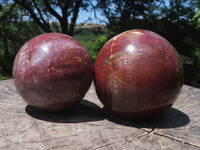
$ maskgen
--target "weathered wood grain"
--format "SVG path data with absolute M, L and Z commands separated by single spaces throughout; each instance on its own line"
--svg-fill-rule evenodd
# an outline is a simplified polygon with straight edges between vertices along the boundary
M 93 85 L 89 90 L 83 101 L 82 101 L 71 109 L 63 112 L 55 113 L 49 113 L 36 110 L 25 103 L 16 91 L 12 79 L 10 80 L 0 81 L 0 150 L 52 150 L 62 150 L 66 149 L 79 150 L 142 150 L 140 149 L 156 150 L 160 149 L 165 150 L 195 150 L 200 149 L 200 89 L 199 89 L 184 85 L 182 92 L 174 106 L 162 115 L 158 117 L 143 121 L 133 121 L 123 120 L 114 116 L 105 110 L 96 96 Z

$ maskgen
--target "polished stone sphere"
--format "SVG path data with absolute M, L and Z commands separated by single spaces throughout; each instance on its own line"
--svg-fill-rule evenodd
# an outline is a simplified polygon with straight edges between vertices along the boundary
M 180 92 L 183 84 L 183 68 L 176 50 L 166 39 L 155 33 L 150 31 L 136 29 L 124 32 L 114 37 L 105 44 L 98 55 L 95 64 L 95 84 L 98 97 L 107 109 L 120 116 L 130 118 L 141 118 L 154 116 L 159 114 L 172 106 Z
M 15 86 L 17 90 L 24 100 L 30 105 L 36 108 L 51 111 L 55 111 L 65 109 L 75 104 L 81 100 L 84 96 L 89 88 L 91 84 L 93 76 L 93 64 L 91 59 L 85 48 L 77 41 L 73 38 L 69 36 L 63 34 L 57 33 L 46 33 L 33 38 L 24 44 L 19 51 L 16 56 L 13 67 L 13 74 Z

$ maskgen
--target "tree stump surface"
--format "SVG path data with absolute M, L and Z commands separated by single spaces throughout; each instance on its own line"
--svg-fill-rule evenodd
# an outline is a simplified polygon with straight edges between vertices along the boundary
M 13 79 L 0 81 L 0 150 L 81 150 L 140 150 L 144 149 L 151 150 L 200 150 L 200 89 L 195 88 L 190 86 L 184 85 L 180 95 L 172 108 L 167 111 L 158 117 L 147 120 L 137 121 L 123 120 L 111 114 L 103 108 L 103 106 L 97 98 L 93 84 L 82 101 L 70 109 L 62 112 L 50 113 L 39 111 L 26 104 L 16 91 L 14 86 Z

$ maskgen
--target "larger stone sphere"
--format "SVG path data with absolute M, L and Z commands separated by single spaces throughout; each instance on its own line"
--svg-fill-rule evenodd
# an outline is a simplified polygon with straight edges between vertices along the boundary
M 24 100 L 30 105 L 36 108 L 51 111 L 60 110 L 65 109 L 73 105 L 78 102 L 83 98 L 90 86 L 92 81 L 93 73 L 93 65 L 92 61 L 84 47 L 77 41 L 73 38 L 69 36 L 63 34 L 55 33 L 46 33 L 33 38 L 24 44 L 21 48 L 16 56 L 13 67 L 13 74 L 15 86 L 17 90 Z
M 167 40 L 155 33 L 150 31 L 137 29 L 121 33 L 110 40 L 104 45 L 97 57 L 95 64 L 95 83 L 97 95 L 106 108 L 118 115 L 123 117 L 134 118 L 140 118 L 153 116 L 159 114 L 172 106 L 180 92 L 183 84 L 183 68 L 176 50 Z

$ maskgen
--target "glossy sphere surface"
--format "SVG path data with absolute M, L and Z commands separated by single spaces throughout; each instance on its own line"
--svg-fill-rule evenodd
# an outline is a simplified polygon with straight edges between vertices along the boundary
M 15 86 L 19 93 L 27 103 L 37 108 L 51 111 L 65 109 L 76 103 L 82 99 L 90 86 L 92 81 L 93 71 L 93 66 L 92 61 L 84 47 L 77 41 L 71 37 L 63 34 L 55 33 L 47 33 L 38 36 L 25 43 L 21 48 L 18 53 L 15 59 L 13 69 L 13 74 Z
M 167 40 L 155 33 L 150 31 L 135 29 L 137 30 L 132 30 L 122 33 L 108 41 L 101 50 L 95 62 L 95 83 L 97 95 L 106 108 L 123 117 L 136 118 L 148 117 L 159 114 L 168 108 L 172 106 L 180 92 L 183 82 L 183 69 L 177 53 L 175 49 Z

